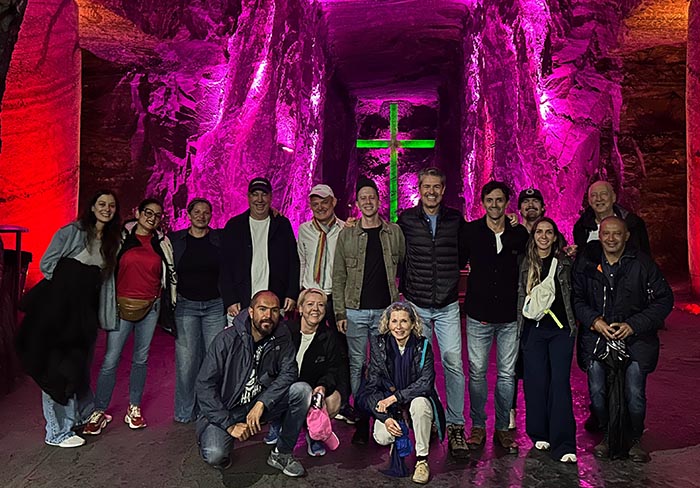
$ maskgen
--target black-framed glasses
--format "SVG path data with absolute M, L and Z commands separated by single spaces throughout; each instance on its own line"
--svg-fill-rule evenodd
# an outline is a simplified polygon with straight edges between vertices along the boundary
M 163 213 L 157 213 L 148 208 L 145 208 L 142 212 L 143 215 L 148 219 L 154 218 L 157 221 L 161 221 L 163 217 Z

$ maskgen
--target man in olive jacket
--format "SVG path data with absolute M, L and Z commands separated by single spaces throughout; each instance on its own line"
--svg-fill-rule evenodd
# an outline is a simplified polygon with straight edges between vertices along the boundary
M 405 253 L 404 237 L 399 226 L 379 217 L 379 197 L 376 183 L 366 178 L 360 178 L 357 184 L 356 205 L 363 214 L 356 226 L 344 228 L 340 233 L 336 246 L 333 271 L 333 298 L 338 329 L 347 335 L 351 387 L 353 396 L 357 396 L 361 380 L 362 367 L 365 362 L 369 335 L 378 335 L 378 323 L 382 312 L 391 303 L 398 299 L 398 289 L 396 285 L 398 266 L 403 261 Z M 369 436 L 369 420 L 365 416 L 358 424 L 358 430 L 352 442 L 359 444 L 367 443 Z

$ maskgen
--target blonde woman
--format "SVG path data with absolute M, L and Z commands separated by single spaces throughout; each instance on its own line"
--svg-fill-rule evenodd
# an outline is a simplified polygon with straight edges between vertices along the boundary
M 422 334 L 423 323 L 413 304 L 409 302 L 394 302 L 381 315 L 378 336 L 372 338 L 369 370 L 365 391 L 365 409 L 375 417 L 374 438 L 379 445 L 389 445 L 404 434 L 397 420 L 403 417 L 407 411 L 411 418 L 416 441 L 416 464 L 412 480 L 421 484 L 429 482 L 430 472 L 427 460 L 432 422 L 435 417 L 441 439 L 445 431 L 444 411 L 435 389 L 434 355 L 431 346 Z

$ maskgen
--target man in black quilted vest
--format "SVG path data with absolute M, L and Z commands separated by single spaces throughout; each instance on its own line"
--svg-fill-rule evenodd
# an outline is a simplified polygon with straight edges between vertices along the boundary
M 469 452 L 464 433 L 464 412 L 465 380 L 462 358 L 462 343 L 458 296 L 458 285 L 461 268 L 466 264 L 460 261 L 459 238 L 462 228 L 466 223 L 460 211 L 441 205 L 445 187 L 445 175 L 440 169 L 432 167 L 419 171 L 420 201 L 417 206 L 406 210 L 399 216 L 398 223 L 404 233 L 406 244 L 406 255 L 400 289 L 406 299 L 414 303 L 426 326 L 423 332 L 430 342 L 434 329 L 438 342 L 445 376 L 447 407 L 446 415 L 449 450 L 452 456 L 459 459 L 468 458 Z

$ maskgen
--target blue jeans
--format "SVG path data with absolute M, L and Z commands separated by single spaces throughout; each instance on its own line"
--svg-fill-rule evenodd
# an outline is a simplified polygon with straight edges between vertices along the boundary
M 347 323 L 347 336 L 350 377 L 351 389 L 354 397 L 357 395 L 361 381 L 362 368 L 365 363 L 367 356 L 367 347 L 370 334 L 373 336 L 378 336 L 378 327 L 383 309 L 346 309 Z
M 66 406 L 56 402 L 46 393 L 42 391 L 42 406 L 44 417 L 46 421 L 46 432 L 45 441 L 54 444 L 58 444 L 75 435 L 72 429 L 77 425 L 83 424 L 91 414 L 94 408 L 94 397 L 91 390 L 87 389 L 84 393 L 71 397 Z
M 272 421 L 282 418 L 281 429 L 277 444 L 277 450 L 282 453 L 291 454 L 297 441 L 300 432 L 306 420 L 306 415 L 310 405 L 312 389 L 307 383 L 298 382 L 291 385 L 284 397 L 274 405 L 272 410 L 265 409 L 261 418 L 263 422 Z M 205 462 L 214 467 L 224 467 L 230 459 L 230 452 L 233 447 L 234 439 L 227 431 L 218 426 L 209 423 L 204 417 L 200 416 L 197 421 L 197 433 L 201 456 Z M 231 412 L 231 420 L 236 423 L 245 421 L 248 411 L 255 404 L 256 398 L 248 404 L 235 407 Z
M 148 354 L 151 342 L 157 323 L 160 307 L 160 299 L 156 299 L 151 309 L 144 318 L 137 322 L 131 322 L 120 318 L 118 330 L 107 331 L 107 344 L 105 356 L 98 376 L 95 400 L 95 409 L 105 411 L 109 405 L 116 380 L 117 369 L 124 346 L 132 330 L 134 331 L 134 340 L 129 388 L 129 400 L 131 405 L 140 406 L 146 379 Z
M 486 420 L 485 406 L 488 393 L 488 388 L 486 377 L 489 360 L 489 355 L 494 337 L 497 344 L 497 382 L 495 392 L 495 401 L 496 419 L 495 426 L 497 430 L 508 430 L 509 416 L 515 383 L 515 365 L 518 353 L 519 341 L 517 322 L 501 323 L 483 323 L 467 317 L 467 333 L 469 364 L 469 378 L 470 412 L 473 427 L 485 428 Z
M 432 345 L 432 333 L 434 328 L 440 350 L 441 360 L 444 370 L 447 402 L 446 423 L 464 425 L 465 376 L 463 371 L 461 326 L 458 301 L 441 308 L 426 308 L 416 307 L 424 323 L 423 334 Z
M 175 316 L 178 334 L 175 344 L 176 376 L 174 417 L 176 421 L 186 423 L 196 419 L 194 388 L 196 378 L 207 350 L 216 335 L 223 330 L 226 324 L 222 298 L 205 301 L 191 301 L 178 294 Z
M 628 365 L 625 375 L 625 397 L 629 415 L 632 439 L 638 439 L 642 436 L 646 411 L 646 396 L 645 391 L 647 374 L 641 371 L 638 362 L 633 361 Z M 601 362 L 594 360 L 587 369 L 589 392 L 593 411 L 596 415 L 602 429 L 606 431 L 609 416 L 608 412 L 606 386 L 606 374 L 605 367 Z

